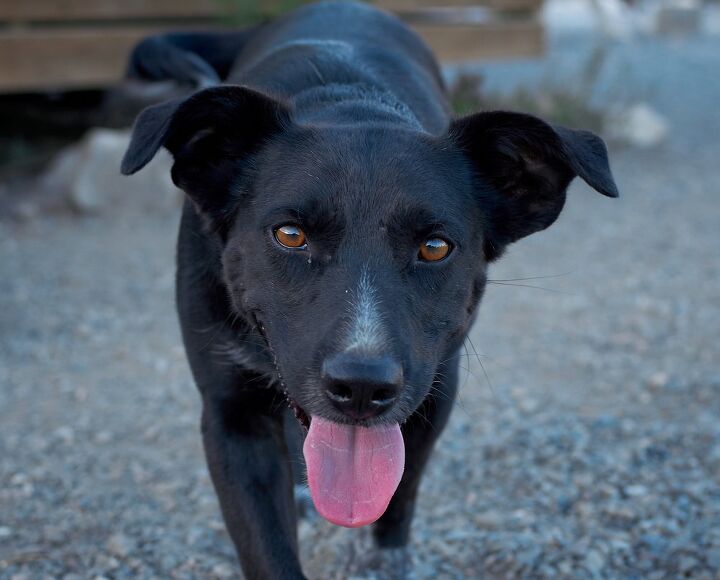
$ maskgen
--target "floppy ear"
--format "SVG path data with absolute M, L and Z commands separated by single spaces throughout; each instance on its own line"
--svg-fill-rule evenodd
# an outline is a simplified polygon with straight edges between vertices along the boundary
M 267 139 L 286 128 L 290 122 L 290 112 L 285 105 L 259 92 L 240 86 L 227 85 L 202 90 L 186 98 L 177 99 L 149 107 L 140 113 L 134 125 L 130 143 L 121 164 L 121 172 L 128 176 L 143 168 L 163 145 L 173 156 L 172 178 L 175 184 L 186 192 L 200 210 L 211 218 L 219 218 L 226 211 L 234 181 L 240 178 L 239 173 L 249 157 L 258 150 Z
M 469 158 L 478 177 L 478 193 L 488 213 L 485 253 L 488 261 L 496 259 L 508 244 L 528 235 L 546 228 L 556 220 L 565 202 L 566 189 L 574 177 L 579 176 L 598 192 L 609 197 L 617 197 L 618 193 L 609 165 L 606 146 L 600 138 L 592 133 L 551 125 L 531 115 L 507 112 L 483 112 L 454 121 L 450 130 L 451 137 Z
M 148 107 L 139 114 L 134 124 L 130 143 L 121 163 L 121 172 L 125 175 L 134 174 L 150 162 L 157 152 L 163 145 L 168 134 L 174 113 L 187 98 L 178 98 Z

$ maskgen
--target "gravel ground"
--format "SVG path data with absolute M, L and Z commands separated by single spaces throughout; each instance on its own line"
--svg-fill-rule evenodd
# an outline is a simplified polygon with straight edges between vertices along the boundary
M 650 88 L 651 101 L 671 122 L 672 140 L 653 150 L 616 149 L 611 156 L 623 198 L 611 202 L 576 183 L 564 214 L 554 228 L 518 244 L 490 274 L 496 280 L 549 277 L 490 285 L 471 339 L 481 357 L 468 356 L 460 400 L 423 483 L 413 539 L 414 578 L 536 577 L 627 578 L 720 578 L 720 170 L 719 166 L 720 39 L 701 38 L 678 44 L 648 39 L 612 48 L 611 71 L 624 71 L 628 91 Z M 138 210 L 131 204 L 95 218 L 51 214 L 24 223 L 0 221 L 0 578 L 228 578 L 238 573 L 204 464 L 199 437 L 199 403 L 181 348 L 173 306 L 173 248 L 178 213 Z M 374 577 L 356 563 L 368 533 L 337 528 L 323 522 L 301 522 L 302 559 L 311 578 Z M 537 66 L 489 67 L 490 80 L 500 85 L 537 74 Z M 554 43 L 549 63 L 576 49 L 579 54 L 588 43 L 577 39 Z

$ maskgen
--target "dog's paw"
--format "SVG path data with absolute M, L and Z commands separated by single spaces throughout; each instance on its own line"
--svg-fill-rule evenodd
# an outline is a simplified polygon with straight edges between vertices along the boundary
M 373 549 L 356 556 L 349 577 L 354 580 L 402 580 L 411 578 L 413 565 L 411 552 L 407 547 L 397 548 Z

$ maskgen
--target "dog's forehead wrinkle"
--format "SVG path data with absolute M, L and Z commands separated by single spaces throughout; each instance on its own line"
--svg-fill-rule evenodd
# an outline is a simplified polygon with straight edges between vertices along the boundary
M 360 171 L 370 175 L 382 175 L 387 178 L 401 175 L 411 169 L 422 174 L 428 170 L 428 161 L 433 157 L 432 150 L 418 138 L 418 134 L 404 130 L 394 129 L 365 127 L 357 129 L 331 130 L 319 132 L 316 139 L 302 150 L 301 154 L 316 161 L 321 160 L 326 166 L 333 165 L 342 168 L 341 174 L 346 176 Z
M 386 216 L 399 210 L 411 209 L 420 203 L 437 207 L 455 205 L 442 165 L 442 157 L 428 157 L 429 148 L 416 137 L 397 130 L 366 129 L 362 130 L 317 130 L 297 148 L 288 143 L 281 143 L 280 148 L 271 158 L 279 160 L 282 170 L 265 174 L 263 189 L 267 199 L 284 198 L 298 202 L 310 198 L 322 200 L 328 209 L 343 213 L 356 230 L 367 217 L 376 223 L 365 223 L 366 232 L 372 232 Z M 312 207 L 306 213 L 317 213 Z

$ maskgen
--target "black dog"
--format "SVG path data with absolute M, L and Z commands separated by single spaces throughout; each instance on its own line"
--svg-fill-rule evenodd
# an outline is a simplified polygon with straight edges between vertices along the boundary
M 235 34 L 175 34 L 143 41 L 131 59 L 130 74 L 147 80 L 173 78 L 205 88 L 187 97 L 150 107 L 139 116 L 121 169 L 126 175 L 140 170 L 163 145 L 173 156 L 172 180 L 187 193 L 178 243 L 177 302 L 187 354 L 203 400 L 202 433 L 209 467 L 226 523 L 248 578 L 302 578 L 297 547 L 292 478 L 284 417 L 285 399 L 308 432 L 303 446 L 310 492 L 319 514 L 344 527 L 375 523 L 374 534 L 381 549 L 406 545 L 420 477 L 435 440 L 448 419 L 458 377 L 458 352 L 472 323 L 485 286 L 487 267 L 511 242 L 552 225 L 562 209 L 567 186 L 576 175 L 605 196 L 617 197 L 604 143 L 593 134 L 554 126 L 526 114 L 487 111 L 452 121 L 439 69 L 427 47 L 396 18 L 362 4 L 326 3 L 305 7 L 271 24 Z

